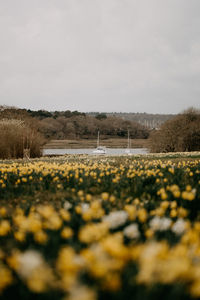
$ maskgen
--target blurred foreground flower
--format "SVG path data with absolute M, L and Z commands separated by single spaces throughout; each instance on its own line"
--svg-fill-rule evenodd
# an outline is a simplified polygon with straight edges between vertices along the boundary
M 128 213 L 126 211 L 120 210 L 119 211 L 113 212 L 110 213 L 110 214 L 103 217 L 103 222 L 109 223 L 108 224 L 108 225 L 110 229 L 114 229 L 120 226 L 125 224 L 128 218 Z
M 138 229 L 138 225 L 136 224 L 132 224 L 126 227 L 125 228 L 123 231 L 124 235 L 130 239 L 138 238 L 140 235 L 140 233 Z
M 16 265 L 16 270 L 19 275 L 27 284 L 30 289 L 31 290 L 37 293 L 43 292 L 47 290 L 49 286 L 54 285 L 55 281 L 51 268 L 46 264 L 41 254 L 38 252 L 34 250 L 27 250 L 26 252 L 22 253 L 18 253 L 16 257 L 17 258 Z
M 179 218 L 173 225 L 172 227 L 172 231 L 178 235 L 181 235 L 187 228 L 187 224 L 183 219 Z

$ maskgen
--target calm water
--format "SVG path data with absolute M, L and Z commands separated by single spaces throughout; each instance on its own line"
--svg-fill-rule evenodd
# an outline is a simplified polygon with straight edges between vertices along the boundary
M 92 148 L 88 149 L 43 149 L 43 155 L 56 155 L 73 154 L 84 154 L 95 155 L 93 152 L 96 149 L 91 149 Z M 106 148 L 107 153 L 105 154 L 108 155 L 122 155 L 126 154 L 124 148 Z M 129 149 L 132 154 L 146 154 L 149 152 L 148 149 L 144 148 L 137 148 L 133 149 Z M 95 154 L 97 155 L 99 154 Z

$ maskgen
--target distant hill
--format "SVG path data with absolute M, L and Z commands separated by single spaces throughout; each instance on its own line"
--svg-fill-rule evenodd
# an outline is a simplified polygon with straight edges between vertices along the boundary
M 95 116 L 99 114 L 105 115 L 108 116 L 114 116 L 120 118 L 124 120 L 133 121 L 138 123 L 150 129 L 155 129 L 159 128 L 161 124 L 174 117 L 176 115 L 172 114 L 158 114 L 138 113 L 127 113 L 117 112 L 109 113 L 105 112 L 103 113 L 93 112 L 89 112 L 88 115 Z

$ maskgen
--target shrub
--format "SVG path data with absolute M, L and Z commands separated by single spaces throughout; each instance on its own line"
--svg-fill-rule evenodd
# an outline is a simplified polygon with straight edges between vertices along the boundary
M 41 151 L 40 148 L 43 142 L 41 136 L 36 129 L 32 128 L 23 121 L 18 119 L 2 119 L 0 122 L 0 158 L 4 159 L 11 158 L 22 158 L 24 154 L 24 149 L 30 149 L 30 157 L 37 157 L 41 155 Z
M 151 134 L 150 141 L 151 152 L 179 152 L 192 151 L 196 151 L 200 150 L 200 111 L 191 108 L 186 111 L 169 120 L 163 124 L 159 130 L 155 131 Z

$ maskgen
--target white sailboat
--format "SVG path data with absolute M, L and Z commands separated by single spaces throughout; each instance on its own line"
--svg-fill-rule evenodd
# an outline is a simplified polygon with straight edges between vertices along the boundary
M 128 134 L 127 147 L 125 150 L 125 153 L 129 155 L 133 155 L 131 154 L 130 143 L 130 133 L 128 129 Z
M 92 152 L 95 154 L 106 154 L 106 148 L 102 146 L 100 146 L 100 132 L 98 131 L 97 146 L 97 148 Z

